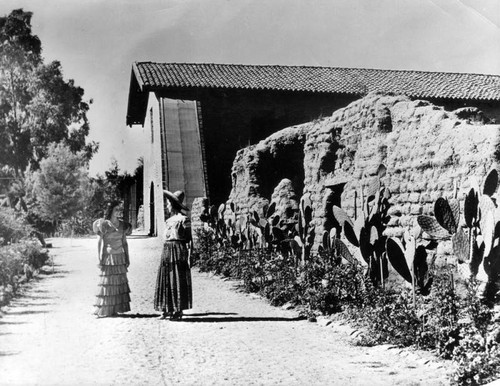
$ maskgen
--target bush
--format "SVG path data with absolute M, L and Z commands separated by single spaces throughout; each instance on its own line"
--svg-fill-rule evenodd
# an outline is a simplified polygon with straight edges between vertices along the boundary
M 23 264 L 26 264 L 33 269 L 38 270 L 46 264 L 49 259 L 48 251 L 42 248 L 38 242 L 29 240 L 18 243 L 15 247 L 22 257 Z
M 92 232 L 92 223 L 96 220 L 84 215 L 82 211 L 78 211 L 75 215 L 68 219 L 61 221 L 57 229 L 61 237 L 85 236 Z
M 491 382 L 500 377 L 500 348 L 497 342 L 493 341 L 488 341 L 482 333 L 475 326 L 464 326 L 461 330 L 459 343 L 455 348 L 453 354 L 453 360 L 458 367 L 452 377 L 453 383 L 460 385 L 479 385 Z
M 366 332 L 360 344 L 371 346 L 378 344 L 389 343 L 401 346 L 408 346 L 415 344 L 418 333 L 421 327 L 421 322 L 412 304 L 412 295 L 410 290 L 406 289 L 399 292 L 384 292 L 382 289 L 370 286 L 367 279 L 365 298 L 353 308 L 349 309 L 348 316 L 355 324 L 364 328 Z
M 301 280 L 302 304 L 308 307 L 309 317 L 316 313 L 327 315 L 341 311 L 343 306 L 353 303 L 358 303 L 364 287 L 363 278 L 361 271 L 361 267 L 349 263 L 347 264 L 342 263 L 340 259 L 332 258 L 322 255 L 313 255 L 306 262 L 300 276 Z
M 197 229 L 196 231 L 197 245 L 199 246 L 192 257 L 192 265 L 197 266 L 203 272 L 214 272 L 217 274 L 221 274 L 224 276 L 229 276 L 232 269 L 231 264 L 232 257 L 235 252 L 227 243 L 217 241 L 214 232 L 210 229 Z
M 46 264 L 49 258 L 47 251 L 41 247 L 37 241 L 25 240 L 18 243 L 0 247 L 0 305 L 6 304 L 15 293 L 21 279 L 24 274 L 25 280 L 30 280 L 34 272 Z
M 17 280 L 20 275 L 24 272 L 24 260 L 22 255 L 18 249 L 17 249 L 15 244 L 13 245 L 0 247 L 0 286 L 5 287 L 12 285 L 14 292 L 17 286 Z
M 430 295 L 421 306 L 422 310 L 423 327 L 420 333 L 416 338 L 417 345 L 421 348 L 431 350 L 437 350 L 437 354 L 444 359 L 451 359 L 453 355 L 453 350 L 457 346 L 459 339 L 459 320 L 460 300 L 456 290 L 453 275 L 450 273 L 442 273 L 435 277 L 432 291 Z
M 289 256 L 274 252 L 271 252 L 266 259 L 266 253 L 262 256 L 265 275 L 268 279 L 261 291 L 265 297 L 269 299 L 272 305 L 279 306 L 289 302 L 296 304 L 300 304 L 300 298 L 301 288 L 297 281 L 297 271 L 295 267 L 295 262 L 293 258 Z
M 13 209 L 9 208 L 1 207 L 0 210 L 0 245 L 16 242 L 21 239 L 26 238 L 33 232 L 33 228 L 29 225 L 24 214 Z
M 453 382 L 460 385 L 467 384 L 478 385 L 487 383 L 494 380 L 500 376 L 500 349 L 498 345 L 498 336 L 490 335 L 490 328 L 497 326 L 492 321 L 493 313 L 487 304 L 485 299 L 480 296 L 479 283 L 475 280 L 470 280 L 466 282 L 466 291 L 464 296 L 461 300 L 461 317 L 458 322 L 459 328 L 457 343 L 453 349 L 452 358 L 458 368 L 453 375 Z

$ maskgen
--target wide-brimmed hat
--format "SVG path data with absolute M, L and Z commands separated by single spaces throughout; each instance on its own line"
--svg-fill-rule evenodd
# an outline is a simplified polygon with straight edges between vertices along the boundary
M 187 207 L 182 203 L 183 201 L 185 196 L 184 192 L 179 190 L 174 192 L 173 193 L 167 190 L 163 190 L 163 192 L 172 203 L 172 204 L 177 206 L 179 208 L 184 210 L 189 211 L 188 207 Z

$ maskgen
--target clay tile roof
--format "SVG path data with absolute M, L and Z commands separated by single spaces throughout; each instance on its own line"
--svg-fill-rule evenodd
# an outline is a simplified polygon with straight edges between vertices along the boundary
M 200 63 L 166 63 L 138 62 L 133 64 L 133 71 L 141 91 L 165 90 L 171 88 L 184 88 L 188 87 L 295 91 L 358 94 L 375 91 L 404 94 L 412 98 L 443 98 L 477 100 L 500 100 L 500 76 L 475 74 L 393 70 L 298 66 L 210 64 Z

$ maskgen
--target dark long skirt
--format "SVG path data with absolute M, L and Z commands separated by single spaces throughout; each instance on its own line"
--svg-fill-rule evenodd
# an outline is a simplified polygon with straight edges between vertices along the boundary
M 191 274 L 188 259 L 188 253 L 185 242 L 179 241 L 166 241 L 164 245 L 157 277 L 156 287 L 154 301 L 154 308 L 158 311 L 164 311 L 172 313 L 192 308 L 192 289 Z

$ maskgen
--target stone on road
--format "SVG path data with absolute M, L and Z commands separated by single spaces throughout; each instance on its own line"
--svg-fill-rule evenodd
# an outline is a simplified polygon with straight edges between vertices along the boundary
M 193 269 L 194 308 L 186 312 L 182 321 L 158 320 L 160 313 L 153 310 L 153 294 L 161 248 L 160 239 L 132 236 L 129 240 L 131 260 L 128 277 L 131 289 L 132 311 L 119 317 L 98 319 L 92 313 L 98 278 L 96 239 L 52 239 L 53 247 L 50 251 L 55 265 L 26 286 L 22 296 L 14 300 L 0 319 L 0 384 L 117 385 L 366 385 L 410 385 L 447 384 L 444 367 L 427 365 L 411 356 L 400 355 L 397 351 L 379 347 L 370 348 L 351 345 L 348 334 L 299 319 L 294 311 L 272 307 L 265 300 L 239 292 L 233 283 Z

